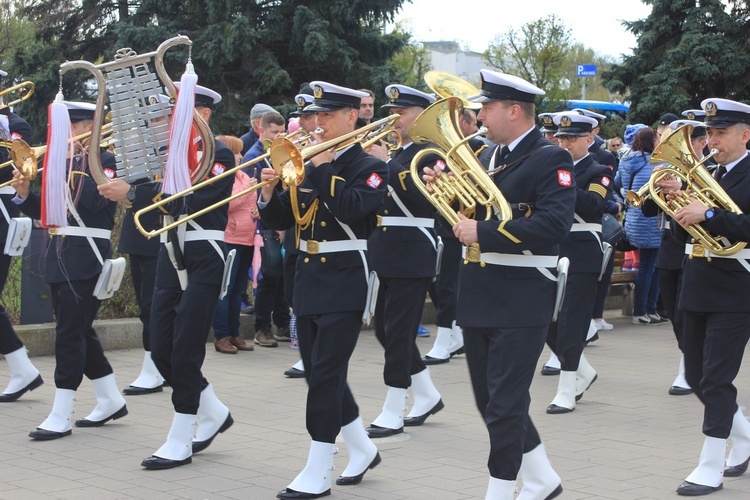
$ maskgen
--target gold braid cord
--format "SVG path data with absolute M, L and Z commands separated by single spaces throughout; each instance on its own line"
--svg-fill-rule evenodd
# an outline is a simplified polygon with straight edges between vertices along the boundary
M 292 211 L 296 221 L 295 230 L 295 244 L 296 248 L 299 248 L 300 237 L 302 231 L 308 228 L 314 219 L 319 205 L 319 198 L 316 198 L 308 209 L 304 216 L 301 216 L 300 213 L 297 195 L 297 186 L 291 185 L 289 188 L 291 205 Z

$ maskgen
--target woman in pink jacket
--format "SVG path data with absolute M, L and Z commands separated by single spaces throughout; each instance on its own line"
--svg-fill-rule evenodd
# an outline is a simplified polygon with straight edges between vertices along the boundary
M 237 250 L 229 279 L 227 295 L 218 302 L 213 321 L 215 351 L 234 355 L 239 350 L 250 351 L 254 349 L 253 345 L 246 343 L 243 337 L 239 335 L 241 298 L 247 283 L 246 278 L 253 259 L 254 246 L 253 242 L 258 214 L 256 191 L 237 198 L 229 203 L 228 222 L 225 231 L 225 241 L 228 251 Z M 246 190 L 258 182 L 240 170 L 236 173 L 232 194 Z M 231 136 L 216 136 L 218 140 L 230 147 L 235 154 L 238 164 L 241 158 L 240 152 L 243 144 L 239 138 Z

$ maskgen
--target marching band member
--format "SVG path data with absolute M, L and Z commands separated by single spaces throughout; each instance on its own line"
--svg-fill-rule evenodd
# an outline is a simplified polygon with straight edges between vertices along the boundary
M 279 230 L 295 227 L 300 237 L 300 251 L 296 269 L 293 308 L 297 317 L 299 344 L 309 388 L 306 409 L 307 428 L 312 440 L 306 467 L 277 497 L 283 499 L 316 498 L 330 494 L 336 435 L 341 431 L 349 451 L 349 464 L 337 480 L 338 485 L 358 485 L 367 470 L 376 466 L 381 460 L 377 448 L 368 437 L 353 396 L 346 382 L 347 366 L 356 344 L 366 303 L 369 268 L 366 255 L 367 239 L 375 226 L 375 212 L 384 199 L 389 177 L 388 168 L 383 162 L 365 153 L 358 143 L 336 150 L 332 148 L 312 158 L 304 182 L 297 188 L 278 193 L 274 181 L 263 187 L 259 205 L 261 217 L 269 226 Z M 321 81 L 311 82 L 315 101 L 305 110 L 316 111 L 317 126 L 324 131 L 316 140 L 327 141 L 354 131 L 361 99 L 368 94 Z M 262 172 L 262 181 L 276 178 L 274 169 L 265 168 Z
M 44 383 L 40 373 L 30 361 L 27 350 L 15 332 L 4 308 L 0 304 L 0 352 L 7 361 L 11 376 L 7 386 L 0 395 L 0 402 L 10 402 L 15 401 L 28 391 L 33 390 Z M 11 111 L 9 106 L 0 107 L 0 139 L 7 141 L 21 139 L 27 142 L 31 141 L 32 130 L 27 121 Z M 9 236 L 8 232 L 11 219 L 19 216 L 20 212 L 16 204 L 11 202 L 15 191 L 11 186 L 0 188 L 0 203 L 3 215 L 0 219 L 0 242 L 5 243 Z M 10 255 L 4 253 L 0 255 L 0 294 L 2 294 L 7 280 L 11 259 Z M 13 178 L 13 168 L 5 168 L 0 171 L 0 183 L 5 183 Z M 0 163 L 6 163 L 9 158 L 8 150 L 0 147 Z M 7 72 L 0 70 L 0 78 L 7 77 Z
M 393 128 L 401 135 L 401 147 L 389 158 L 386 146 L 374 144 L 368 152 L 387 163 L 389 170 L 388 192 L 385 201 L 378 211 L 379 226 L 368 239 L 368 248 L 373 270 L 377 273 L 380 281 L 374 319 L 375 334 L 385 351 L 384 381 L 388 389 L 382 412 L 367 429 L 370 438 L 384 437 L 403 432 L 403 426 L 421 425 L 427 417 L 443 409 L 444 404 L 419 353 L 416 338 L 429 285 L 436 273 L 437 237 L 434 230 L 435 214 L 431 204 L 414 185 L 410 172 L 411 162 L 417 152 L 429 146 L 413 144 L 410 135 L 413 123 L 422 111 L 436 100 L 433 96 L 403 85 L 390 85 L 384 90 L 390 101 L 381 107 L 401 116 Z M 414 407 L 404 420 L 407 390 L 411 385 L 414 395 Z M 428 156 L 422 162 L 422 167 L 434 164 L 437 158 Z
M 126 395 L 143 395 L 162 391 L 164 380 L 151 358 L 150 329 L 151 307 L 156 275 L 156 265 L 159 248 L 159 240 L 155 238 L 146 238 L 137 230 L 134 220 L 134 213 L 141 209 L 150 205 L 160 194 L 160 183 L 143 180 L 131 185 L 119 178 L 113 178 L 110 183 L 98 185 L 98 189 L 101 195 L 110 200 L 117 202 L 127 202 L 128 204 L 122 223 L 118 251 L 129 256 L 130 272 L 136 298 L 139 308 L 139 319 L 142 325 L 142 343 L 144 350 L 144 358 L 141 370 L 136 380 L 122 391 Z M 148 212 L 140 221 L 146 230 L 158 229 L 161 224 L 159 212 Z M 150 100 L 170 101 L 168 97 L 164 95 L 149 96 Z
M 523 478 L 523 486 L 518 499 L 556 498 L 562 490 L 559 477 L 551 467 L 539 435 L 528 414 L 530 399 L 529 390 L 538 358 L 541 354 L 555 305 L 557 263 L 560 244 L 567 235 L 573 221 L 575 204 L 574 173 L 570 155 L 546 141 L 535 125 L 534 99 L 545 92 L 518 77 L 481 69 L 481 93 L 469 100 L 483 103 L 478 118 L 488 129 L 487 138 L 498 145 L 481 157 L 490 166 L 495 182 L 511 205 L 513 220 L 483 220 L 483 209 L 478 210 L 477 219 L 468 219 L 461 214 L 453 230 L 463 245 L 478 243 L 481 249 L 480 262 L 463 261 L 460 270 L 457 323 L 464 328 L 464 339 L 470 375 L 477 405 L 488 429 L 490 440 L 488 499 L 512 499 L 519 470 Z M 434 172 L 425 168 L 427 183 L 434 181 Z
M 594 136 L 594 141 L 589 147 L 589 151 L 600 165 L 607 166 L 614 171 L 617 165 L 614 155 L 605 148 L 600 147 L 605 142 L 597 136 L 599 135 L 601 121 L 605 120 L 606 116 L 587 109 L 576 108 L 571 110 L 581 115 L 595 119 L 597 124 L 592 131 L 592 135 Z
M 657 256 L 656 266 L 658 273 L 660 298 L 671 324 L 681 353 L 683 349 L 682 345 L 683 315 L 681 310 L 677 307 L 682 278 L 682 272 L 684 260 L 684 243 L 676 239 L 672 231 L 664 230 Z M 673 131 L 680 126 L 688 123 L 694 126 L 691 136 L 691 145 L 699 158 L 703 158 L 703 151 L 707 143 L 707 134 L 704 122 L 692 120 L 676 120 L 669 124 Z M 693 392 L 685 378 L 685 366 L 684 355 L 681 355 L 677 376 L 668 390 L 668 394 L 677 396 L 688 395 Z M 640 208 L 643 214 L 648 217 L 657 216 L 663 213 L 654 200 L 649 196 Z M 682 182 L 678 179 L 674 178 L 667 180 L 662 180 L 658 185 L 667 192 L 676 191 L 682 188 Z M 667 218 L 664 224 L 665 229 L 669 229 L 674 222 Z M 695 110 L 688 110 L 695 119 Z M 661 168 L 657 166 L 653 171 L 656 172 Z M 700 111 L 705 117 L 705 112 Z
M 294 231 L 286 231 L 284 237 L 284 292 L 288 304 L 293 305 L 294 279 L 299 251 L 296 244 Z M 298 118 L 300 128 L 307 133 L 313 133 L 316 127 L 316 113 L 312 111 L 306 111 L 305 108 L 313 103 L 314 97 L 309 83 L 304 83 L 300 89 L 300 93 L 295 96 L 295 101 L 298 109 L 290 114 Z M 301 359 L 283 372 L 285 376 L 291 378 L 304 378 L 304 363 Z M 290 323 L 290 333 L 293 332 L 292 338 L 296 338 L 297 326 L 297 318 L 293 308 Z
M 594 139 L 591 131 L 597 124 L 595 119 L 572 112 L 563 112 L 555 115 L 554 122 L 558 127 L 556 135 L 559 145 L 570 153 L 574 164 L 576 200 L 574 222 L 568 235 L 560 244 L 560 257 L 568 257 L 570 264 L 564 300 L 556 322 L 551 324 L 547 336 L 547 343 L 561 363 L 557 394 L 547 409 L 548 414 L 568 413 L 575 409 L 576 402 L 594 381 L 598 375 L 582 353 L 589 329 L 599 276 L 602 270 L 603 249 L 601 239 L 601 219 L 604 212 L 606 197 L 612 183 L 612 170 L 599 164 L 589 152 L 589 145 Z
M 52 440 L 70 435 L 72 431 L 71 419 L 76 393 L 84 375 L 93 381 L 97 404 L 89 415 L 74 422 L 77 427 L 98 427 L 111 420 L 124 417 L 128 412 L 125 401 L 117 388 L 113 369 L 105 356 L 99 339 L 92 326 L 101 302 L 93 293 L 102 269 L 101 259 L 110 257 L 112 250 L 110 239 L 117 204 L 98 195 L 96 183 L 88 174 L 88 158 L 85 149 L 69 160 L 71 183 L 68 204 L 68 227 L 50 230 L 51 236 L 46 250 L 44 278 L 49 285 L 56 323 L 55 355 L 56 359 L 55 378 L 56 390 L 52 410 L 47 419 L 28 435 L 35 440 Z M 23 179 L 18 171 L 13 174 L 17 180 L 13 185 L 17 193 L 14 200 L 23 212 L 36 219 L 41 218 L 41 196 L 29 191 L 29 179 Z M 74 136 L 92 131 L 96 105 L 87 103 L 66 102 Z M 101 154 L 102 166 L 115 169 L 115 156 L 104 150 Z
M 143 460 L 141 465 L 148 469 L 167 469 L 191 463 L 192 455 L 207 448 L 218 434 L 228 429 L 234 422 L 229 410 L 219 399 L 201 371 L 208 337 L 224 274 L 226 250 L 222 235 L 228 220 L 228 206 L 224 205 L 189 222 L 183 237 L 171 234 L 167 244 L 161 246 L 158 257 L 150 327 L 152 358 L 163 378 L 173 388 L 172 401 L 175 413 L 166 442 L 151 456 Z M 230 196 L 234 180 L 234 176 L 226 176 L 210 185 L 192 192 L 188 201 L 176 201 L 169 212 L 176 216 L 192 213 Z M 197 85 L 195 96 L 195 109 L 208 123 L 214 106 L 221 101 L 221 96 L 213 90 Z M 215 140 L 215 160 L 208 177 L 219 175 L 236 164 L 231 149 Z M 182 255 L 184 269 L 178 271 L 170 257 L 167 245 L 174 245 L 174 252 Z M 187 272 L 187 282 L 183 288 L 178 272 Z M 194 432 L 197 417 L 198 425 Z
M 750 288 L 750 268 L 747 249 L 725 257 L 712 254 L 697 241 L 690 241 L 684 228 L 698 223 L 712 235 L 722 235 L 731 242 L 750 241 L 750 225 L 746 214 L 750 213 L 750 160 L 746 146 L 750 138 L 750 105 L 725 99 L 711 98 L 703 101 L 701 105 L 706 112 L 708 147 L 719 151 L 714 157 L 718 164 L 713 177 L 742 213 L 735 213 L 720 206 L 708 207 L 697 199 L 676 211 L 674 219 L 680 226 L 672 228 L 681 240 L 687 242 L 685 253 L 693 257 L 685 260 L 678 307 L 683 311 L 683 347 L 687 382 L 704 406 L 703 431 L 705 438 L 698 465 L 677 489 L 678 494 L 692 496 L 709 494 L 723 488 L 723 477 L 734 477 L 745 473 L 750 459 L 750 424 L 737 404 L 737 390 L 733 384 L 740 368 L 750 332 L 750 303 L 740 291 Z M 725 462 L 727 438 L 732 439 L 732 448 Z

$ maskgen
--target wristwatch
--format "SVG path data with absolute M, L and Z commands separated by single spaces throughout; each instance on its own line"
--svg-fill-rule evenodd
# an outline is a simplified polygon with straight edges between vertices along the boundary
M 134 202 L 136 197 L 135 186 L 131 186 L 127 193 L 126 194 L 126 200 L 132 204 Z
M 708 208 L 710 209 L 707 209 L 704 215 L 706 221 L 710 221 L 715 215 L 715 210 L 712 208 Z

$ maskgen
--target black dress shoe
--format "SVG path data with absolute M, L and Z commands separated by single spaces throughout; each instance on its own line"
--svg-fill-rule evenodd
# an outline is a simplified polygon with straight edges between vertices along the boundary
M 29 437 L 35 440 L 52 440 L 62 438 L 68 436 L 72 434 L 72 430 L 69 430 L 61 432 L 53 431 L 38 428 L 29 433 Z
M 735 477 L 739 476 L 743 474 L 747 471 L 748 465 L 750 461 L 750 457 L 742 463 L 734 466 L 729 466 L 725 468 L 723 473 L 724 477 Z
M 668 392 L 671 395 L 681 396 L 682 395 L 688 395 L 693 393 L 692 389 L 691 388 L 687 388 L 676 386 L 671 386 Z
M 192 453 L 197 453 L 206 449 L 217 435 L 225 431 L 233 425 L 234 421 L 230 413 L 227 417 L 225 421 L 216 433 L 208 439 L 199 442 L 195 441 L 192 444 Z
M 428 416 L 435 414 L 444 408 L 444 404 L 441 399 L 434 407 L 427 412 L 422 415 L 413 417 L 408 417 L 404 419 L 404 426 L 419 426 L 424 423 Z
M 304 378 L 305 376 L 305 372 L 294 367 L 291 367 L 284 371 L 284 375 L 289 378 Z
M 431 357 L 431 356 L 426 355 L 423 357 L 423 361 L 425 365 L 436 365 L 440 364 L 447 363 L 450 361 L 450 355 L 449 357 L 444 359 Z
M 98 421 L 92 421 L 85 418 L 81 419 L 75 421 L 75 426 L 80 427 L 99 427 L 111 420 L 115 420 L 123 417 L 128 414 L 127 405 L 122 405 L 124 406 L 108 417 Z
M 560 484 L 555 490 L 546 497 L 545 496 L 545 500 L 551 500 L 555 498 L 560 495 L 563 491 L 562 485 Z
M 595 374 L 594 378 L 592 380 L 582 393 L 576 395 L 575 397 L 575 401 L 577 402 L 582 398 L 584 394 L 598 378 L 598 374 Z
M 331 495 L 331 490 L 330 488 L 324 492 L 315 494 L 299 491 L 294 490 L 290 488 L 286 488 L 278 493 L 276 497 L 280 499 L 313 499 Z
M 381 462 L 381 458 L 378 452 L 368 467 L 361 473 L 355 476 L 341 476 L 336 480 L 336 484 L 340 486 L 347 486 L 359 484 L 361 482 L 366 471 L 375 467 Z
M 465 353 L 465 349 L 464 346 L 462 346 L 455 350 L 450 353 L 450 357 L 451 357 L 463 354 Z
M 541 371 L 541 374 L 544 375 L 548 376 L 555 375 L 559 375 L 560 371 L 560 368 L 555 368 L 544 365 Z
M 29 391 L 31 391 L 42 385 L 44 383 L 40 374 L 35 379 L 22 389 L 16 392 L 7 394 L 0 394 L 0 403 L 5 402 L 12 402 L 17 400 L 24 394 Z
M 397 429 L 393 429 L 385 427 L 381 427 L 374 424 L 372 424 L 364 430 L 366 430 L 368 434 L 368 437 L 372 439 L 375 438 L 381 438 L 391 436 L 397 434 L 403 433 L 403 426 Z
M 554 404 L 550 404 L 547 409 L 546 412 L 548 414 L 561 414 L 573 412 L 576 408 L 568 408 L 560 406 Z
M 163 392 L 163 384 L 152 388 L 147 388 L 135 386 L 132 385 L 127 387 L 123 390 L 123 394 L 128 395 L 142 395 L 154 393 Z
M 182 460 L 173 460 L 152 455 L 142 461 L 141 466 L 150 470 L 163 470 L 177 467 L 192 463 L 192 456 Z
M 678 495 L 687 496 L 700 496 L 707 495 L 716 491 L 723 489 L 723 483 L 719 484 L 718 486 L 714 487 L 703 485 L 698 484 L 687 481 L 683 481 L 683 483 L 676 489 Z
M 599 338 L 598 332 L 597 332 L 590 338 L 585 341 L 585 345 L 588 345 L 589 343 L 597 341 Z

